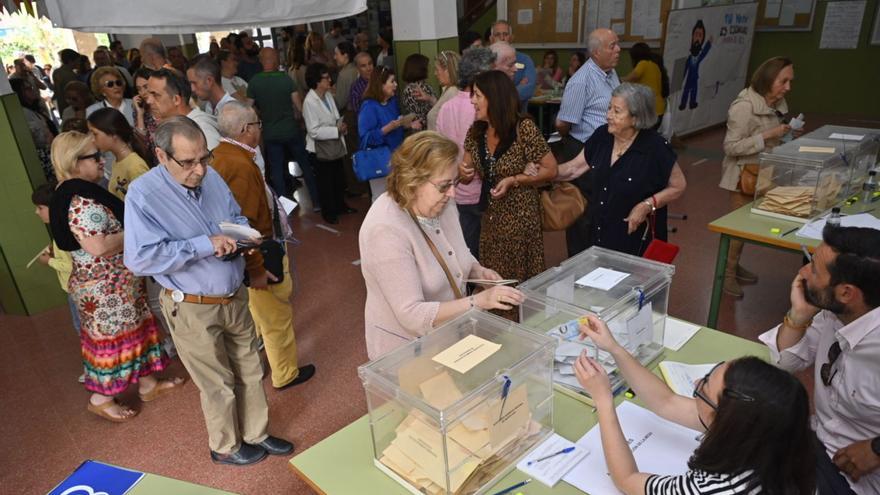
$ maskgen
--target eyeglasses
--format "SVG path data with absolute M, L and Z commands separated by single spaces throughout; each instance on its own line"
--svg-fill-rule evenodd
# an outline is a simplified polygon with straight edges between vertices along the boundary
M 97 152 L 91 154 L 79 156 L 77 156 L 77 161 L 84 160 L 92 159 L 97 162 L 100 162 L 103 158 L 103 154 L 99 151 L 95 151 Z
M 263 125 L 262 121 L 260 120 L 252 122 L 250 122 L 246 123 L 245 126 L 255 125 L 260 129 L 262 129 Z
M 439 193 L 444 194 L 451 188 L 456 186 L 460 183 L 461 179 L 457 177 L 457 178 L 451 180 L 445 181 L 439 184 L 433 182 L 429 180 L 428 182 L 432 184 L 436 188 Z
M 840 356 L 842 352 L 839 341 L 835 341 L 829 349 L 827 354 L 828 362 L 822 365 L 820 369 L 820 376 L 822 381 L 825 386 L 830 386 L 832 380 L 837 373 L 837 369 L 833 365 Z
M 103 83 L 103 86 L 107 88 L 112 88 L 115 86 L 119 87 L 123 87 L 125 83 L 121 80 L 117 79 L 118 80 L 113 80 L 107 81 Z
M 695 399 L 699 399 L 703 401 L 708 405 L 714 410 L 717 410 L 718 408 L 717 404 L 704 393 L 703 390 L 710 377 L 715 370 L 725 362 L 722 361 L 714 366 L 707 374 L 698 381 L 694 389 L 693 396 Z
M 705 376 L 698 381 L 694 390 L 693 397 L 701 400 L 711 407 L 712 409 L 717 411 L 718 405 L 711 399 L 707 396 L 703 390 L 710 377 L 715 370 L 725 362 L 723 361 L 714 366 Z M 722 391 L 722 396 L 728 397 L 728 398 L 745 402 L 754 402 L 755 398 L 747 394 L 728 387 Z
M 200 159 L 194 160 L 187 160 L 182 162 L 177 159 L 169 153 L 167 153 L 169 157 L 179 165 L 182 169 L 187 170 L 191 170 L 199 164 L 206 168 L 212 165 L 214 160 L 214 156 L 212 152 L 209 152 L 206 156 Z

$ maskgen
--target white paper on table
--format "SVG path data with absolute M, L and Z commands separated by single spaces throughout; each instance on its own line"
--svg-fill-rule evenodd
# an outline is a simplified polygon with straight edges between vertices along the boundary
M 841 227 L 859 227 L 870 228 L 880 230 L 880 219 L 868 213 L 862 213 L 853 215 L 846 215 L 841 217 Z M 806 224 L 797 231 L 797 236 L 817 240 L 822 240 L 822 232 L 827 222 L 828 214 Z
M 829 137 L 829 139 L 836 139 L 854 141 L 860 141 L 866 136 L 862 135 L 858 135 L 839 133 L 832 133 Z
M 664 334 L 664 347 L 676 351 L 680 350 L 683 346 L 686 343 L 700 330 L 700 326 L 685 322 L 671 317 L 667 317 Z
M 260 232 L 246 225 L 241 225 L 229 222 L 221 222 L 218 225 L 222 234 L 237 240 L 249 240 L 262 238 Z
M 708 374 L 717 363 L 701 364 L 694 364 L 694 365 L 671 361 L 663 361 L 658 365 L 665 381 L 676 394 L 688 397 L 692 397 L 694 392 L 695 382 Z
M 284 209 L 287 216 L 291 215 L 298 206 L 297 202 L 288 198 L 284 196 L 279 196 L 278 198 L 280 203 Z
M 641 345 L 650 341 L 653 334 L 652 309 L 652 303 L 649 302 L 640 309 L 636 315 L 627 320 L 626 327 L 630 345 L 637 349 Z
M 515 467 L 532 478 L 551 488 L 557 484 L 561 478 L 590 453 L 588 450 L 554 433 L 530 452 Z M 529 466 L 529 462 L 573 446 L 576 447 L 574 451 L 564 454 L 560 454 Z
M 662 475 L 680 475 L 688 470 L 687 462 L 699 443 L 696 439 L 699 433 L 661 418 L 651 412 L 628 401 L 623 401 L 617 408 L 618 417 L 623 431 L 629 443 L 640 471 Z M 608 473 L 601 442 L 599 428 L 597 424 L 575 443 L 590 450 L 591 454 L 583 460 L 563 477 L 564 481 L 587 493 L 600 494 L 620 494 Z
M 599 267 L 575 281 L 575 284 L 583 286 L 596 288 L 605 291 L 609 290 L 615 286 L 621 281 L 631 274 L 610 269 Z

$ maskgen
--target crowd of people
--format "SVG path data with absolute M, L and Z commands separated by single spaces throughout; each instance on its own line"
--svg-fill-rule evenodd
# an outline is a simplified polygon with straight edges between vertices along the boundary
M 94 67 L 73 50 L 62 50 L 51 77 L 27 58 L 17 61 L 13 82 L 50 183 L 34 192 L 35 211 L 51 228 L 54 244 L 39 260 L 57 270 L 81 343 L 89 411 L 114 423 L 133 420 L 138 411 L 117 398 L 136 383 L 141 401 L 150 402 L 182 386 L 184 377 L 158 378 L 176 353 L 199 391 L 213 461 L 240 466 L 293 451 L 292 443 L 270 435 L 259 351 L 264 346 L 274 388 L 284 390 L 310 380 L 317 370 L 299 359 L 293 325 L 291 264 L 286 242 L 293 234 L 279 197 L 291 197 L 303 179 L 314 211 L 330 224 L 355 211 L 345 200 L 369 191 L 371 204 L 359 232 L 361 267 L 366 286 L 365 327 L 367 354 L 372 360 L 477 307 L 516 320 L 525 295 L 514 287 L 484 281 L 524 281 L 545 270 L 541 190 L 554 182 L 571 182 L 588 202 L 587 211 L 565 232 L 570 256 L 595 245 L 640 257 L 653 239 L 667 240 L 667 206 L 686 193 L 687 183 L 674 150 L 658 132 L 670 86 L 662 60 L 641 43 L 631 47 L 633 72 L 621 78 L 616 72 L 621 50 L 616 33 L 603 27 L 589 34 L 586 53 L 575 52 L 564 71 L 554 50 L 547 53 L 538 69 L 528 55 L 514 48 L 512 25 L 499 19 L 484 36 L 465 32 L 459 52 L 443 50 L 432 60 L 418 53 L 405 58 L 399 87 L 391 29 L 381 30 L 373 53 L 363 32 L 348 40 L 339 22 L 326 34 L 282 30 L 283 48 L 262 47 L 246 32 L 232 33 L 192 59 L 150 37 L 128 53 L 118 41 L 93 53 Z M 603 322 L 591 316 L 580 332 L 614 357 L 626 379 L 651 410 L 668 419 L 705 433 L 685 475 L 661 477 L 639 472 L 617 422 L 607 376 L 601 365 L 584 355 L 575 366 L 576 377 L 595 400 L 610 475 L 624 493 L 813 493 L 871 493 L 880 490 L 880 448 L 875 371 L 880 273 L 880 233 L 869 229 L 831 228 L 813 257 L 791 283 L 791 308 L 778 327 L 762 335 L 777 367 L 751 357 L 720 364 L 698 383 L 693 399 L 677 396 L 617 343 Z M 794 73 L 791 61 L 777 56 L 763 63 L 729 109 L 721 187 L 730 192 L 732 208 L 749 201 L 740 177 L 760 152 L 774 147 L 790 129 L 783 121 Z M 564 88 L 555 126 L 563 140 L 554 150 L 525 109 L 537 88 Z M 385 147 L 391 155 L 388 174 L 360 184 L 351 172 L 354 152 Z M 739 264 L 740 245 L 731 244 L 723 290 L 741 298 L 739 283 L 758 279 Z M 811 431 L 809 398 L 800 382 L 787 372 L 816 365 L 816 426 Z M 236 239 L 224 222 L 255 229 L 257 236 Z M 50 106 L 39 92 L 53 87 L 56 93 Z M 431 70 L 440 84 L 439 92 L 428 81 Z M 287 166 L 297 163 L 299 178 Z

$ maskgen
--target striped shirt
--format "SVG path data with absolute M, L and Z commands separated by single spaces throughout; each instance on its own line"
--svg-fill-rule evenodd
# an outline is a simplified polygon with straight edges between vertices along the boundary
M 607 73 L 600 69 L 591 58 L 569 80 L 565 88 L 561 105 L 557 117 L 561 121 L 572 124 L 570 135 L 581 142 L 585 142 L 592 134 L 596 128 L 607 123 L 607 113 L 611 98 L 611 93 L 620 83 L 617 72 L 613 69 Z
M 645 495 L 682 495 L 721 494 L 728 495 L 741 494 L 754 495 L 762 492 L 760 484 L 749 486 L 755 481 L 752 470 L 732 475 L 728 474 L 717 474 L 709 473 L 699 470 L 690 470 L 682 475 L 670 476 L 652 475 L 645 481 Z

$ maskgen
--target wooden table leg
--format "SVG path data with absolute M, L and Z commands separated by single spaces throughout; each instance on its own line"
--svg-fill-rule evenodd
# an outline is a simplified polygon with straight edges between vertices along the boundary
M 724 274 L 729 247 L 730 237 L 725 234 L 721 234 L 720 238 L 715 270 L 708 317 L 706 326 L 713 329 L 717 329 L 717 323 L 722 293 Z

